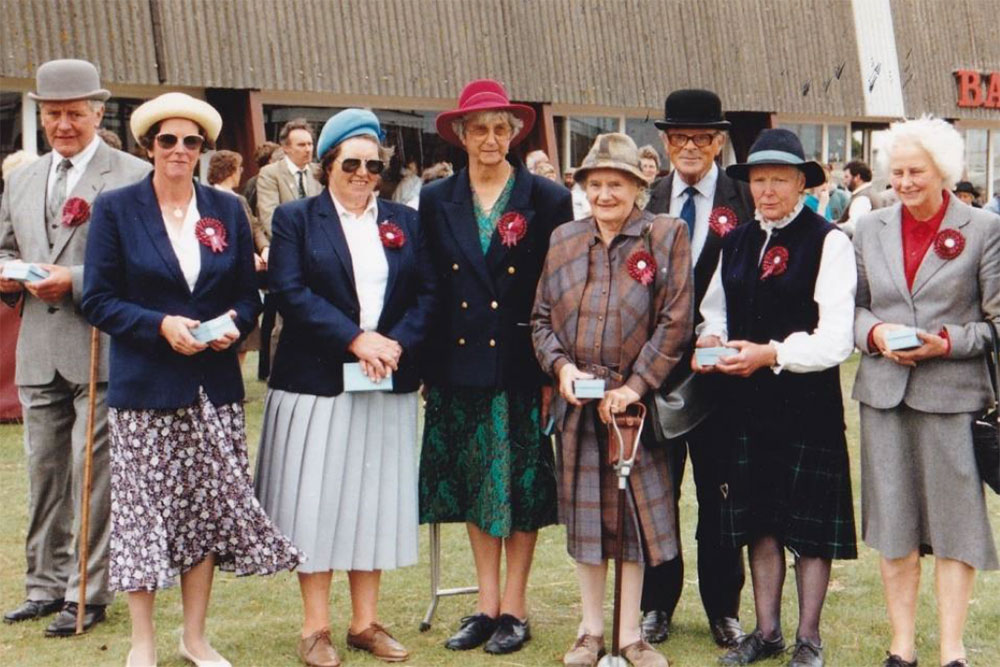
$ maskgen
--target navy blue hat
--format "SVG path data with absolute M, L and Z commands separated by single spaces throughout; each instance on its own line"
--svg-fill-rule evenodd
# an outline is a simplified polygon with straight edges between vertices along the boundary
M 731 165 L 726 168 L 726 173 L 729 177 L 749 183 L 749 175 L 751 167 L 770 165 L 796 167 L 805 174 L 807 188 L 818 186 L 826 181 L 825 173 L 820 163 L 805 160 L 803 147 L 800 140 L 796 134 L 786 129 L 763 129 L 752 146 L 746 162 Z
M 366 135 L 375 137 L 381 142 L 384 138 L 384 133 L 381 129 L 378 118 L 370 110 L 355 108 L 350 108 L 339 112 L 328 119 L 322 129 L 316 146 L 317 157 L 321 159 L 328 150 L 338 145 L 347 139 L 358 136 Z

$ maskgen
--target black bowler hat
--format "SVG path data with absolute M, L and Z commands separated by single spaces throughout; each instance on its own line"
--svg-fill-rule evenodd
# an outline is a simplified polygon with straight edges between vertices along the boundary
M 726 174 L 732 178 L 748 182 L 751 168 L 755 166 L 794 166 L 805 174 L 807 188 L 815 187 L 825 182 L 826 178 L 824 170 L 818 162 L 805 160 L 803 147 L 797 135 L 789 130 L 779 128 L 777 129 L 766 129 L 761 132 L 751 148 L 746 162 L 731 165 L 726 168 Z
M 954 193 L 966 193 L 975 197 L 979 197 L 979 191 L 970 181 L 959 181 L 955 186 Z
M 698 89 L 684 89 L 674 91 L 667 96 L 665 103 L 665 120 L 653 122 L 658 129 L 665 130 L 672 128 L 709 128 L 723 130 L 728 130 L 732 124 L 723 118 L 721 99 L 713 91 Z

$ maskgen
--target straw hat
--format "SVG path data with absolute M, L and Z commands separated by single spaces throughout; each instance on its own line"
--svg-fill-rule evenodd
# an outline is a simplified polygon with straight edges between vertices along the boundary
M 181 92 L 166 93 L 146 102 L 134 110 L 130 119 L 130 129 L 137 143 L 155 123 L 171 118 L 183 118 L 193 121 L 204 130 L 209 141 L 215 142 L 222 129 L 222 119 L 217 110 L 208 103 Z

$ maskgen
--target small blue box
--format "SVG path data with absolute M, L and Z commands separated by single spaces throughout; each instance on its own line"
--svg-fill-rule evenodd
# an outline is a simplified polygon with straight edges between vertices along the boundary
M 220 338 L 225 334 L 231 332 L 240 333 L 231 317 L 228 313 L 203 323 L 191 330 L 192 336 L 198 341 L 207 344 Z
M 573 381 L 573 389 L 574 397 L 581 399 L 603 399 L 605 390 L 605 379 L 578 379 Z
M 905 350 L 913 349 L 921 346 L 924 343 L 918 338 L 916 329 L 907 327 L 903 329 L 895 329 L 886 333 L 885 338 L 887 348 L 892 351 Z
M 49 271 L 35 264 L 16 261 L 5 263 L 2 270 L 2 278 L 24 283 L 41 281 L 49 276 Z
M 344 391 L 349 392 L 384 391 L 391 391 L 393 388 L 393 380 L 391 372 L 388 376 L 377 382 L 365 376 L 361 369 L 360 363 L 343 363 L 344 383 Z
M 696 361 L 699 366 L 708 367 L 716 365 L 720 359 L 736 355 L 739 352 L 733 348 L 718 346 L 713 347 L 695 348 L 695 355 Z

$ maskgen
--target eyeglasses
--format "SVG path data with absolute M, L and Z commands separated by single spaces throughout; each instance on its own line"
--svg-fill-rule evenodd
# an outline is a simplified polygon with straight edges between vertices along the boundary
M 376 175 L 381 173 L 385 167 L 385 163 L 381 160 L 375 159 L 363 160 L 356 158 L 349 158 L 341 160 L 341 167 L 344 172 L 349 173 L 357 172 L 363 163 L 367 172 Z
M 693 142 L 696 147 L 703 148 L 710 145 L 718 133 L 702 133 L 691 135 L 680 133 L 667 133 L 668 142 L 675 148 L 682 148 L 687 145 L 689 140 Z
M 169 150 L 175 147 L 180 139 L 185 148 L 191 150 L 199 150 L 202 146 L 204 142 L 204 137 L 196 134 L 192 135 L 187 135 L 181 138 L 174 134 L 162 133 L 155 136 L 156 143 L 164 150 Z

